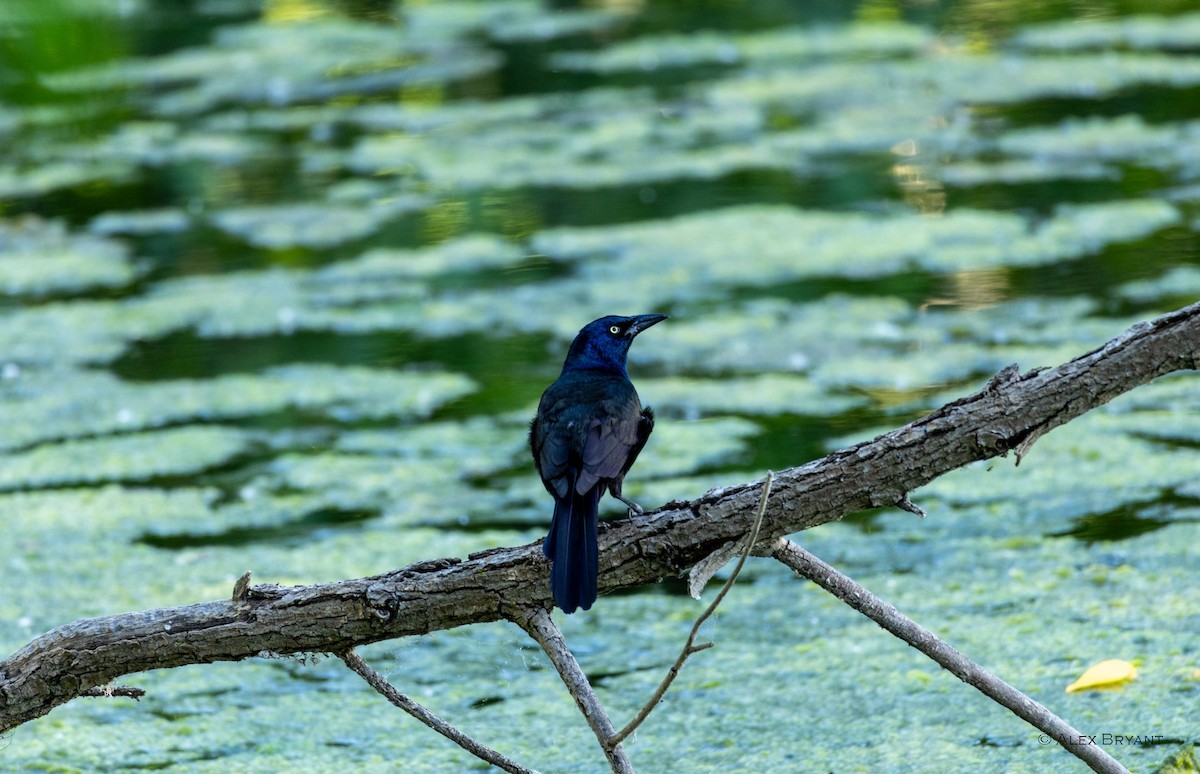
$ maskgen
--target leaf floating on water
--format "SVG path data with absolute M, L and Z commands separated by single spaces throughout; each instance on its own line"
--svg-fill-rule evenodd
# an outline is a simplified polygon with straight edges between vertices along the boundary
M 1137 671 L 1134 665 L 1127 661 L 1116 659 L 1109 659 L 1100 662 L 1088 668 L 1077 680 L 1066 687 L 1066 693 L 1073 693 L 1090 690 L 1106 689 L 1121 686 L 1137 678 Z

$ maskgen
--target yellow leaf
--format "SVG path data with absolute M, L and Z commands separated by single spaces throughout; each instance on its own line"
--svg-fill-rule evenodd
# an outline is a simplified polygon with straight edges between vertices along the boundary
M 1116 687 L 1124 684 L 1136 678 L 1137 674 L 1136 668 L 1129 662 L 1117 659 L 1110 659 L 1098 663 L 1090 667 L 1074 682 L 1065 688 L 1067 693 L 1072 693 L 1081 691 Z

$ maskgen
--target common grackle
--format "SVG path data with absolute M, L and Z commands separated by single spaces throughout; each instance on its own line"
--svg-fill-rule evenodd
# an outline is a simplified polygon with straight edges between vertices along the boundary
M 622 495 L 622 483 L 654 427 L 653 410 L 643 407 L 626 371 L 627 352 L 638 333 L 667 318 L 661 314 L 645 314 L 629 317 L 607 316 L 587 324 L 572 342 L 559 378 L 544 391 L 530 429 L 530 446 L 542 482 L 555 500 L 553 519 L 542 550 L 552 562 L 551 589 L 555 603 L 566 613 L 589 609 L 597 597 L 598 571 L 597 525 L 598 503 L 605 490 L 628 506 L 631 513 L 642 513 L 640 506 Z

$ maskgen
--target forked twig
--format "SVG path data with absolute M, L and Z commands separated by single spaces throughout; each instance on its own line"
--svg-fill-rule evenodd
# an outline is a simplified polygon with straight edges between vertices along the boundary
M 747 558 L 756 544 L 772 486 L 774 474 L 769 470 L 763 486 L 755 519 L 735 567 L 715 598 L 694 623 L 684 646 L 679 655 L 652 696 L 632 720 L 628 724 L 605 741 L 606 746 L 615 746 L 620 744 L 639 727 L 663 698 L 687 659 L 692 654 L 713 647 L 712 642 L 695 645 L 695 640 L 703 623 L 713 614 L 736 580 Z
M 1127 769 L 1096 744 L 1087 743 L 1088 738 L 1047 708 L 964 655 L 929 631 L 830 565 L 787 538 L 781 538 L 771 555 L 802 576 L 812 581 L 928 657 L 953 674 L 1057 741 L 1069 752 L 1084 762 L 1094 771 L 1106 774 L 1129 774 Z
M 512 619 L 543 648 L 585 717 L 601 745 L 613 771 L 619 774 L 633 774 L 634 769 L 625 751 L 617 744 L 610 745 L 606 742 L 616 732 L 612 723 L 599 701 L 585 674 L 566 644 L 563 635 L 552 619 L 549 611 L 543 608 L 534 608 Z
M 500 753 L 478 742 L 436 716 L 426 708 L 399 691 L 387 681 L 385 677 L 365 663 L 353 649 L 338 654 L 349 668 L 365 680 L 368 684 L 392 703 L 435 731 L 444 736 L 475 756 L 512 774 L 537 774 L 537 772 L 513 761 Z

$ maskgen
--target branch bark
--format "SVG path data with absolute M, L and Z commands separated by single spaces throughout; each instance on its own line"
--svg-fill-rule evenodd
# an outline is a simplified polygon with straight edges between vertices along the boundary
M 524 546 L 491 549 L 467 558 L 426 561 L 380 576 L 300 587 L 253 586 L 233 599 L 83 620 L 62 626 L 40 637 L 0 663 L 0 733 L 125 674 L 189 664 L 241 660 L 265 653 L 344 652 L 365 643 L 506 618 L 514 620 L 529 609 L 550 606 L 546 566 L 538 541 Z M 981 391 L 953 402 L 902 428 L 777 475 L 761 529 L 760 544 L 868 508 L 906 504 L 908 492 L 957 467 L 1018 449 L 1025 452 L 1031 440 L 1133 388 L 1172 371 L 1200 368 L 1200 303 L 1133 327 L 1100 348 L 1059 366 L 1021 374 L 1014 366 L 1004 370 Z M 600 536 L 600 591 L 609 592 L 685 574 L 694 564 L 749 532 L 761 481 L 712 490 L 695 501 L 669 503 L 655 511 L 611 525 Z

